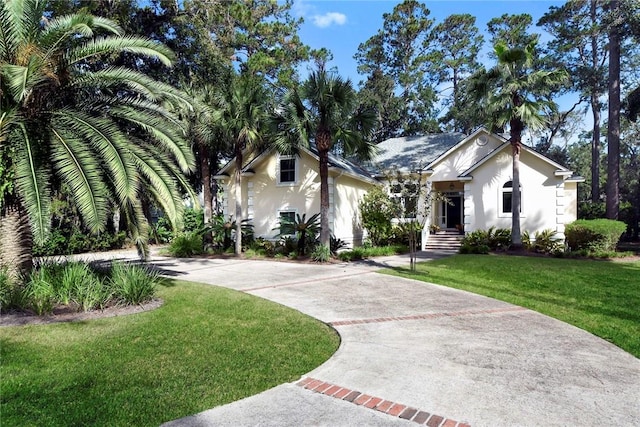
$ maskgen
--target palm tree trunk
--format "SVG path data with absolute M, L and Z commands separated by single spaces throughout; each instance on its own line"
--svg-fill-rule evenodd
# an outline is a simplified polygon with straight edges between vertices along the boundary
M 236 169 L 234 174 L 235 180 L 234 196 L 235 200 L 235 228 L 236 232 L 235 241 L 235 252 L 236 256 L 240 256 L 242 252 L 242 236 L 241 232 L 242 210 L 241 176 L 242 172 L 242 164 L 243 162 L 241 149 L 236 151 Z
M 329 202 L 328 179 L 328 150 L 319 150 L 319 163 L 320 185 L 320 209 L 321 219 L 320 242 L 321 245 L 329 246 L 330 241 L 329 216 Z
M 514 251 L 522 249 L 521 229 L 520 218 L 521 204 L 520 181 L 520 160 L 519 160 L 521 149 L 521 136 L 524 129 L 524 124 L 521 119 L 517 118 L 510 121 L 511 142 L 513 158 L 512 167 L 512 226 L 511 235 L 512 243 L 511 247 Z M 515 99 L 514 105 L 519 105 L 518 99 Z
M 610 219 L 618 219 L 619 211 L 619 161 L 620 153 L 619 149 L 620 137 L 620 110 L 621 106 L 620 97 L 620 39 L 619 30 L 615 22 L 609 31 L 609 84 L 608 88 L 609 96 L 608 125 L 607 141 L 608 149 L 607 174 L 606 209 L 606 217 Z M 618 6 L 618 1 L 610 1 L 610 7 L 611 13 L 615 16 Z
M 33 265 L 32 253 L 33 243 L 28 217 L 19 204 L 13 204 L 5 207 L 4 211 L 0 215 L 0 269 L 6 269 L 10 278 L 16 280 L 31 270 Z
M 212 216 L 212 202 L 211 179 L 210 158 L 210 154 L 208 148 L 205 144 L 201 143 L 200 142 L 198 151 L 200 155 L 201 182 L 203 190 L 203 205 L 204 223 L 205 225 L 210 223 Z M 212 233 L 209 231 L 204 234 L 203 238 L 206 244 L 210 244 L 212 240 Z

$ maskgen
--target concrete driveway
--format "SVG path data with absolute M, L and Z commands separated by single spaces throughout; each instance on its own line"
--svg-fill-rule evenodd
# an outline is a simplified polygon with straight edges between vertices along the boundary
M 368 263 L 318 265 L 268 261 L 233 260 L 179 260 L 155 257 L 153 263 L 165 273 L 182 279 L 203 282 L 243 291 L 293 308 L 332 325 L 343 338 L 339 350 L 325 363 L 294 383 L 284 384 L 257 395 L 169 423 L 165 426 L 341 426 L 345 425 L 380 426 L 425 424 L 431 426 L 561 426 L 640 425 L 640 360 L 605 341 L 575 327 L 526 309 L 481 296 L 436 285 L 379 274 L 375 271 L 383 266 L 409 265 L 407 257 L 387 257 Z

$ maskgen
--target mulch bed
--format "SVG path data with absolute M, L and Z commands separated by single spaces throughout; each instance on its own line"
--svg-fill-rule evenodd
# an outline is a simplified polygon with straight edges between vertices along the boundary
M 160 299 L 155 299 L 147 303 L 139 305 L 125 306 L 116 305 L 99 310 L 95 310 L 87 312 L 78 312 L 75 307 L 69 306 L 59 306 L 55 307 L 52 314 L 43 316 L 39 316 L 32 312 L 15 311 L 4 313 L 0 316 L 0 326 L 37 325 L 64 322 L 82 321 L 121 316 L 149 311 L 160 307 L 164 302 Z

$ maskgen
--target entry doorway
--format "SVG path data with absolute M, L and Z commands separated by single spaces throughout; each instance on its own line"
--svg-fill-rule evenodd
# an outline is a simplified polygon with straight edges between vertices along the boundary
M 454 229 L 463 223 L 463 195 L 458 192 L 451 192 L 443 194 L 447 197 L 448 201 L 444 201 L 440 202 L 440 226 L 449 229 Z

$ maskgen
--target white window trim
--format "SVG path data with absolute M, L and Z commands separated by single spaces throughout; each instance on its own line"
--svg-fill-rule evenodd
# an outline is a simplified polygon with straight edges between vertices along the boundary
M 275 228 L 279 227 L 280 223 L 280 218 L 282 213 L 293 213 L 296 218 L 298 214 L 298 209 L 294 208 L 285 208 L 283 209 L 279 209 L 277 212 L 276 223 L 273 228 Z M 285 236 L 296 236 L 294 235 L 282 235 Z
M 508 182 L 513 180 L 509 179 L 510 180 L 504 182 L 498 189 L 498 218 L 512 218 L 512 212 L 503 212 L 503 209 L 504 193 L 513 193 L 513 187 L 509 190 L 505 189 L 504 185 Z M 523 199 L 524 190 L 522 184 L 520 184 L 520 218 L 525 218 L 524 211 L 525 213 L 524 204 L 524 197 Z
M 288 187 L 295 186 L 299 185 L 299 158 L 294 155 L 278 155 L 276 161 L 276 185 L 280 187 Z M 280 180 L 281 176 L 280 172 L 281 160 L 290 160 L 293 159 L 295 164 L 294 181 L 290 182 L 281 182 Z

